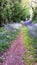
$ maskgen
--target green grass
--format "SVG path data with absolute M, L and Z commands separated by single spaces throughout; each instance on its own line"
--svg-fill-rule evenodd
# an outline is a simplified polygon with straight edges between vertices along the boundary
M 35 47 L 34 47 L 37 42 L 37 39 L 36 38 L 32 38 L 30 35 L 28 28 L 25 26 L 24 25 L 23 32 L 23 38 L 24 44 L 27 50 L 27 51 L 23 57 L 24 61 L 25 59 L 27 63 L 27 65 L 31 65 L 32 64 L 33 65 L 33 63 L 35 60 L 34 56 L 35 54 L 34 50 L 35 52 Z M 32 57 L 33 58 L 30 58 L 30 54 Z

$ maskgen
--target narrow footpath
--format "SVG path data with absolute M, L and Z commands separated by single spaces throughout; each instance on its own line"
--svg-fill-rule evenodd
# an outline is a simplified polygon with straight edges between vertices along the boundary
M 5 58 L 6 58 L 2 65 L 26 65 L 26 62 L 22 60 L 23 55 L 26 50 L 25 50 L 22 39 L 23 35 L 22 37 L 22 30 L 14 42 L 13 41 L 10 48 L 5 54 Z

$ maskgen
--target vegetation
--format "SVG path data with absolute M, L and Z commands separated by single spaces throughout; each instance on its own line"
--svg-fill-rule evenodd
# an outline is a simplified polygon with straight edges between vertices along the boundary
M 33 12 L 33 21 L 37 22 L 37 6 L 36 6 Z
M 15 22 L 21 22 L 19 21 L 24 20 L 28 17 L 30 17 L 29 11 L 29 7 L 25 6 L 24 7 L 21 5 L 22 4 L 17 1 L 15 1 L 12 9 L 12 20 Z M 27 14 L 27 12 L 28 12 L 28 13 Z
M 30 16 L 29 11 L 29 10 L 26 5 L 24 8 L 21 4 L 22 3 L 20 3 L 17 1 L 16 0 L 13 4 L 12 2 L 8 0 L 9 1 L 5 0 L 4 2 L 0 1 L 0 5 L 1 3 L 0 8 L 0 13 L 1 11 L 0 17 L 1 21 L 0 19 L 0 26 L 1 28 L 2 24 L 11 22 L 11 20 L 14 22 L 20 22 L 21 20 L 25 20 L 27 18 L 25 17 L 30 17 L 29 14 Z M 28 13 L 27 14 L 27 12 L 28 12 Z
M 26 59 L 27 65 L 29 65 L 33 64 L 34 61 L 37 61 L 36 57 L 37 53 L 36 54 L 37 46 L 36 48 L 37 42 L 37 38 L 35 38 L 31 37 L 30 33 L 27 27 L 25 26 L 23 29 L 23 38 L 24 44 L 27 50 L 23 58 L 25 61 Z
M 28 5 L 29 1 L 30 0 L 26 0 L 25 2 L 26 3 L 25 6 L 23 6 L 21 5 L 25 3 L 20 4 L 22 3 L 18 2 L 21 0 L 18 1 L 18 0 L 13 1 L 13 4 L 12 1 L 8 0 L 0 0 L 0 57 L 3 53 L 4 51 L 5 53 L 6 49 L 8 49 L 10 47 L 11 41 L 15 39 L 19 33 L 20 31 L 20 29 L 17 30 L 13 32 L 11 29 L 10 33 L 3 25 L 5 24 L 8 25 L 6 24 L 12 22 L 10 21 L 15 22 L 20 22 L 21 20 L 25 21 L 27 19 L 25 18 L 30 18 L 30 14 L 29 9 L 30 11 L 30 6 Z M 36 59 L 37 55 L 37 50 L 36 52 L 37 48 L 37 38 L 35 38 L 31 36 L 29 31 L 27 27 L 25 26 L 24 25 L 23 32 L 23 38 L 24 44 L 27 50 L 27 51 L 24 56 L 23 59 L 26 60 L 27 64 L 28 65 L 34 64 L 32 63 L 35 61 L 37 61 L 37 57 Z M 32 21 L 33 21 L 37 22 L 37 6 L 33 8 L 32 5 L 31 7 L 33 11 L 33 15 L 32 18 L 33 16 Z M 3 62 L 2 58 L 0 58 L 0 61 Z M 36 33 L 37 35 L 37 27 L 35 31 Z
M 36 1 L 32 0 L 34 1 L 30 2 L 35 4 L 30 6 L 31 7 L 33 12 L 32 19 L 33 22 L 37 23 L 37 1 L 35 0 Z
M 8 23 L 8 20 L 10 23 L 11 19 L 11 8 L 10 1 L 5 0 L 3 4 L 2 2 L 3 0 L 0 2 L 1 3 L 0 8 L 0 14 L 1 12 L 0 16 L 0 20 L 1 18 L 0 23 L 0 27 L 1 27 L 3 23 Z
M 20 17 L 22 11 L 21 4 L 17 1 L 15 1 L 12 8 L 12 20 L 15 22 L 20 22 L 21 18 L 20 20 Z
M 3 63 L 4 59 L 0 57 L 0 62 Z
M 19 33 L 19 31 L 21 30 L 17 29 L 18 30 L 11 33 L 12 32 L 9 33 L 3 26 L 0 30 L 0 54 L 4 52 L 4 50 L 5 52 L 7 48 L 8 49 L 10 47 L 11 41 L 15 39 Z
M 11 22 L 11 18 L 12 14 L 11 7 L 10 3 L 7 2 L 5 5 L 5 2 L 3 6 L 4 6 L 2 13 L 2 18 L 4 23 L 6 23 Z

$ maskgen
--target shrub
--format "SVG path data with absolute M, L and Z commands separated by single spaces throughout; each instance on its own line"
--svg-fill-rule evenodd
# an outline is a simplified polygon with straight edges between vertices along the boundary
M 21 3 L 20 3 L 17 1 L 16 1 L 13 3 L 10 2 L 12 1 L 7 1 L 7 0 L 3 3 L 3 7 L 2 5 L 0 9 L 1 9 L 1 24 L 11 22 L 12 19 L 14 23 L 15 22 L 20 22 L 22 20 L 26 20 L 24 19 L 29 18 L 30 14 L 29 16 L 29 11 L 27 7 L 22 7 Z
M 26 6 L 24 7 L 21 5 L 22 4 L 17 1 L 15 1 L 12 8 L 12 20 L 15 22 L 20 22 L 21 20 L 25 20 L 25 19 L 30 17 L 29 11 L 29 7 Z
M 3 0 L 4 2 L 3 4 L 1 0 L 0 5 L 0 14 L 1 12 L 0 17 L 0 28 L 4 22 L 5 24 L 7 20 L 8 23 L 9 21 L 10 23 L 11 19 L 12 14 L 10 1 L 6 0 L 5 1 Z
M 27 17 L 29 19 L 30 18 L 29 7 L 26 6 L 22 8 L 21 16 L 21 20 L 26 20 Z
M 20 20 L 20 14 L 22 10 L 21 4 L 17 1 L 15 1 L 12 8 L 12 20 L 15 22 L 20 22 L 21 18 Z
M 4 4 L 5 5 L 2 12 L 2 18 L 5 24 L 6 22 L 6 20 L 9 20 L 7 22 L 10 22 L 11 20 L 12 10 L 11 12 L 11 7 L 10 3 L 6 2 L 8 3 Z
M 33 12 L 33 21 L 37 22 L 37 6 L 36 6 Z

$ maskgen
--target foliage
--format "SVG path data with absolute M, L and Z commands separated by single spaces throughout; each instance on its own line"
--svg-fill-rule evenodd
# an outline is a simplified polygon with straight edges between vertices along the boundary
M 35 0 L 36 1 L 32 0 L 34 1 L 31 3 L 34 3 L 30 5 L 30 6 L 32 10 L 32 16 L 31 14 L 32 18 L 33 23 L 35 23 L 36 22 L 37 24 L 37 1 Z
M 1 56 L 0 58 L 0 62 L 3 63 L 4 60 Z
M 27 17 L 29 19 L 30 18 L 29 7 L 25 6 L 24 7 L 21 14 L 21 18 L 22 20 L 26 20 Z
M 9 1 L 5 0 L 2 0 L 0 3 L 0 14 L 1 12 L 0 17 L 0 27 L 2 25 L 5 20 L 6 23 L 6 20 L 10 21 L 11 19 L 11 8 L 10 1 L 8 0 Z
M 21 0 L 22 7 L 23 6 L 28 5 L 29 4 L 29 0 Z
M 30 17 L 29 11 L 29 7 L 25 6 L 24 7 L 21 5 L 22 4 L 17 1 L 15 1 L 12 8 L 12 20 L 15 22 L 20 22 L 20 20 L 25 20 L 25 19 Z
M 12 8 L 12 20 L 15 22 L 20 22 L 21 18 L 20 20 L 20 17 L 21 14 L 22 8 L 21 4 L 17 1 L 15 1 Z
M 11 41 L 15 39 L 16 38 L 20 31 L 18 28 L 17 31 L 12 31 L 14 32 L 10 33 L 5 29 L 7 28 L 2 27 L 0 30 L 0 54 L 4 52 L 4 50 L 5 52 L 7 48 L 8 49 L 10 47 Z
M 12 11 L 11 10 L 11 6 L 9 2 L 5 3 L 7 4 L 4 3 L 4 4 L 3 8 L 4 6 L 2 13 L 2 18 L 5 24 L 6 20 L 9 20 L 6 22 L 10 22 L 11 21 L 11 17 Z
M 37 54 L 36 52 L 37 48 L 37 38 L 35 38 L 31 37 L 29 31 L 27 27 L 25 26 L 23 29 L 23 38 L 24 44 L 27 50 L 23 58 L 25 61 L 26 59 L 27 65 L 29 65 L 33 64 L 34 61 L 37 61 L 35 57 Z
M 33 19 L 36 23 L 37 19 L 37 5 L 34 9 L 33 14 Z
M 1 9 L 0 7 L 1 11 L 1 15 L 0 19 L 1 17 L 0 24 L 1 22 L 0 26 L 1 25 L 4 23 L 12 22 L 10 21 L 13 20 L 15 22 L 20 22 L 21 20 L 25 20 L 27 18 L 25 17 L 30 17 L 29 11 L 27 6 L 23 7 L 20 2 L 19 4 L 19 1 L 15 0 L 14 3 L 10 3 L 12 2 L 10 0 L 6 0 L 2 2 L 4 3 L 1 4 Z

